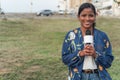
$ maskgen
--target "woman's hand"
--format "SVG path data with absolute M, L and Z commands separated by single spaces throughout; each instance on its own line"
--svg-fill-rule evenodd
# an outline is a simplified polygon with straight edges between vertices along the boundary
M 95 59 L 96 55 L 96 52 L 93 46 L 88 44 L 89 45 L 85 45 L 84 49 L 81 51 L 79 53 L 80 56 L 93 56 Z

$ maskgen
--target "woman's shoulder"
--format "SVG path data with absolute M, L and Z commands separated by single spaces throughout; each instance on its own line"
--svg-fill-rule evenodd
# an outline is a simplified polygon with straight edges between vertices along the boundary
M 107 37 L 107 36 L 106 32 L 103 31 L 95 28 L 95 34 L 99 35 L 97 36 Z
M 100 34 L 103 35 L 101 34 L 106 35 L 106 32 L 103 31 L 95 28 L 95 32 Z
M 76 35 L 80 30 L 80 28 L 74 28 L 76 29 L 69 30 L 66 35 L 66 37 L 69 37 L 70 39 L 74 39 Z
M 75 28 L 73 29 L 68 31 L 67 34 L 73 33 L 77 34 L 80 30 L 80 28 Z

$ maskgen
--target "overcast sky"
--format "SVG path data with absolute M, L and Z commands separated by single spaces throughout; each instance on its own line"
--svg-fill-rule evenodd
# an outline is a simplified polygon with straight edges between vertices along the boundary
M 57 8 L 59 0 L 0 0 L 1 4 L 1 8 L 6 12 L 35 12 L 45 9 L 58 10 L 58 8 Z M 31 4 L 32 1 L 32 6 Z

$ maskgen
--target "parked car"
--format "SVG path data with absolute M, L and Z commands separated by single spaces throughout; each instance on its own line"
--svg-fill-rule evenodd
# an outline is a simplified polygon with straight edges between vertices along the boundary
M 65 10 L 59 10 L 58 13 L 60 15 L 64 15 L 65 14 Z
M 3 10 L 0 8 L 0 14 L 5 14 Z
M 37 16 L 48 16 L 53 15 L 53 14 L 52 10 L 46 9 L 47 10 L 43 10 L 39 12 L 37 12 Z
M 69 15 L 76 15 L 75 10 L 70 10 L 66 13 Z

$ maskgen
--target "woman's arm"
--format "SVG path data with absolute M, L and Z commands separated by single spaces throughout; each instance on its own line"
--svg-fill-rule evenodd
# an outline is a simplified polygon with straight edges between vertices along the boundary
M 72 37 L 73 37 L 74 34 L 75 37 L 76 37 L 74 33 L 75 32 L 70 32 L 66 35 L 66 36 L 63 43 L 62 50 L 62 61 L 67 65 L 71 67 L 75 67 L 82 62 L 82 59 L 79 55 L 79 51 L 80 50 L 76 49 L 76 44 L 74 43 L 74 39 L 76 38 L 72 38 L 71 37 L 71 33 L 73 34 Z
M 110 42 L 106 34 L 104 34 L 103 41 L 104 39 L 104 43 L 105 47 L 104 45 L 104 51 L 102 52 L 96 52 L 98 56 L 96 58 L 97 63 L 98 63 L 105 68 L 109 68 L 111 65 L 114 58 L 112 54 L 112 47 Z

